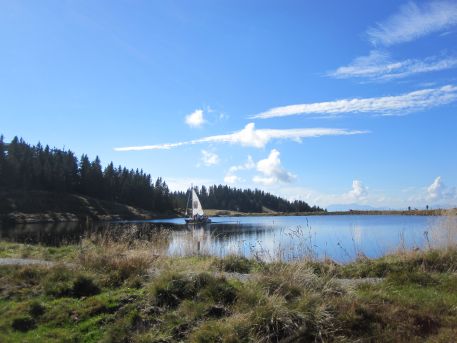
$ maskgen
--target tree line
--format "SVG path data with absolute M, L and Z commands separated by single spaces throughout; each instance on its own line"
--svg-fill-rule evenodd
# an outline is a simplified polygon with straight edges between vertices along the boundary
M 141 170 L 128 169 L 121 166 L 115 167 L 111 161 L 104 169 L 98 156 L 92 161 L 84 153 L 79 160 L 72 151 L 53 148 L 47 146 L 43 147 L 40 143 L 34 146 L 15 136 L 9 144 L 4 143 L 4 138 L 0 135 L 0 189 L 41 190 L 59 192 L 75 193 L 105 200 L 114 201 L 142 208 L 148 210 L 154 210 L 163 212 L 173 210 L 174 204 L 172 196 L 165 181 L 160 177 L 154 182 L 149 174 L 145 173 Z
M 5 143 L 3 136 L 0 136 L 0 189 L 15 190 L 41 190 L 57 192 L 75 193 L 105 200 L 114 201 L 154 211 L 164 212 L 186 207 L 188 196 L 185 192 L 170 192 L 166 182 L 160 177 L 153 181 L 152 177 L 141 170 L 128 169 L 121 166 L 115 167 L 111 161 L 104 169 L 98 156 L 92 161 L 85 153 L 78 159 L 71 150 L 51 148 L 47 145 L 43 147 L 39 142 L 36 146 L 27 144 L 22 138 L 14 137 L 10 143 Z M 310 206 L 305 202 L 296 200 L 292 202 L 260 190 L 239 189 L 221 185 L 214 185 L 208 188 L 204 186 L 195 188 L 204 208 L 239 211 L 244 212 L 261 212 L 266 208 L 279 212 L 303 212 L 322 211 L 320 207 Z
M 278 212 L 308 212 L 323 211 L 323 209 L 315 206 L 311 206 L 304 201 L 296 200 L 292 202 L 282 198 L 260 190 L 242 189 L 233 188 L 225 185 L 215 185 L 208 187 L 202 186 L 201 188 L 195 187 L 196 192 L 204 208 L 219 209 L 246 212 L 263 212 L 266 208 Z M 185 192 L 175 192 L 173 194 L 179 208 L 185 208 L 187 204 L 188 196 Z

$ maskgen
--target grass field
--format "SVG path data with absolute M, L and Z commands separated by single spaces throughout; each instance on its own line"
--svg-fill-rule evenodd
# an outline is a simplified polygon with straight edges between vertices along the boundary
M 89 237 L 78 245 L 57 248 L 0 242 L 0 258 L 31 258 L 53 261 L 53 265 L 0 266 L 0 342 L 302 342 L 387 342 L 451 342 L 457 335 L 457 250 L 452 247 L 422 251 L 402 251 L 376 260 L 362 259 L 342 266 L 331 261 L 305 260 L 287 263 L 280 262 L 268 263 L 236 256 L 221 258 L 207 256 L 165 257 L 157 247 L 165 237 L 159 234 L 151 241 L 132 240 L 127 237 Z

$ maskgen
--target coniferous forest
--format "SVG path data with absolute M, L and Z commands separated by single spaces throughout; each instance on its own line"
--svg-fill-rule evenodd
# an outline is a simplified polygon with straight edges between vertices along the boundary
M 200 188 L 196 187 L 196 191 L 204 208 L 219 209 L 246 212 L 263 212 L 266 208 L 273 211 L 280 212 L 307 212 L 324 211 L 320 208 L 315 206 L 312 207 L 305 202 L 296 200 L 292 202 L 261 190 L 241 189 L 232 188 L 225 185 L 214 185 L 207 188 L 205 185 Z M 182 208 L 186 206 L 187 196 L 185 192 L 174 192 L 173 196 L 178 207 Z
M 152 177 L 141 170 L 128 169 L 121 166 L 114 166 L 112 162 L 104 168 L 98 156 L 91 160 L 84 154 L 79 158 L 71 151 L 44 146 L 39 143 L 35 146 L 27 143 L 21 138 L 16 137 L 9 143 L 4 142 L 4 138 L 0 135 L 0 189 L 7 190 L 40 190 L 65 193 L 73 193 L 125 204 L 152 211 L 165 212 L 186 207 L 187 197 L 186 192 L 170 192 L 166 183 L 160 176 L 154 181 Z M 279 212 L 303 212 L 322 211 L 320 207 L 312 207 L 303 201 L 297 201 L 291 202 L 260 190 L 238 189 L 220 185 L 207 188 L 203 186 L 196 189 L 204 208 L 239 211 L 244 212 L 262 212 L 265 208 Z

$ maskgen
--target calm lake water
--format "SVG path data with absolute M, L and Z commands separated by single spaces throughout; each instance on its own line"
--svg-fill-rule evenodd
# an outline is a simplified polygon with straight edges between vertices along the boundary
M 421 248 L 429 244 L 430 232 L 438 229 L 443 221 L 443 217 L 413 216 L 387 216 L 349 215 L 335 216 L 300 216 L 224 217 L 212 218 L 213 223 L 205 226 L 186 226 L 182 218 L 163 220 L 108 223 L 99 223 L 88 226 L 80 223 L 32 224 L 0 227 L 0 239 L 19 242 L 37 243 L 54 246 L 77 243 L 88 233 L 118 232 L 120 237 L 123 230 L 133 230 L 136 236 L 143 239 L 156 239 L 154 233 L 159 228 L 164 229 L 167 237 L 164 241 L 163 251 L 171 255 L 183 255 L 197 253 L 221 256 L 229 254 L 238 254 L 249 257 L 256 257 L 266 260 L 282 259 L 291 260 L 309 256 L 320 258 L 330 258 L 340 262 L 346 262 L 354 259 L 359 253 L 371 257 L 378 257 L 401 248 L 412 249 L 416 247 Z

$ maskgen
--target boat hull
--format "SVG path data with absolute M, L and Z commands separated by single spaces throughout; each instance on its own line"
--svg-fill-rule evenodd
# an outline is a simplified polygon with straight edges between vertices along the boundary
M 211 223 L 211 219 L 207 218 L 203 219 L 196 219 L 189 218 L 185 219 L 186 224 L 192 224 L 190 225 L 197 224 L 206 224 Z

